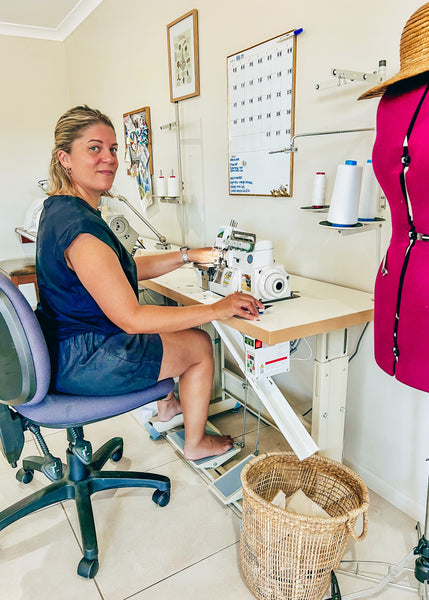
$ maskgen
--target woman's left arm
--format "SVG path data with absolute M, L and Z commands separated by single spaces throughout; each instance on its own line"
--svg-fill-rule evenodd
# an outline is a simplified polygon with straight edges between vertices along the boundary
M 149 279 L 159 276 L 172 271 L 182 266 L 184 263 L 181 251 L 176 251 L 172 252 L 166 251 L 151 255 L 134 257 L 137 268 L 137 276 L 138 280 Z M 212 248 L 196 248 L 187 251 L 189 262 L 208 264 L 214 263 L 215 255 Z

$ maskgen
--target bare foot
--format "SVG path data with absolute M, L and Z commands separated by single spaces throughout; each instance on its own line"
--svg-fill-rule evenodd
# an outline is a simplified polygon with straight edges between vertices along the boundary
M 184 455 L 187 460 L 195 460 L 212 456 L 217 456 L 223 454 L 232 448 L 233 444 L 233 439 L 229 436 L 222 436 L 207 434 L 205 434 L 202 440 L 197 444 L 193 445 L 186 442 L 186 434 L 185 439 Z
M 182 408 L 180 402 L 173 393 L 171 396 L 163 400 L 158 401 L 157 405 L 158 407 L 158 420 L 161 422 L 167 422 L 171 420 L 175 416 L 182 413 Z

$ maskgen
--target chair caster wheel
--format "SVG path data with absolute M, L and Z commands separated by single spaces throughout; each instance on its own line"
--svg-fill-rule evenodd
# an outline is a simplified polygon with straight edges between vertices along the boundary
M 24 468 L 20 468 L 16 474 L 16 479 L 20 482 L 26 484 L 30 483 L 32 481 L 33 477 L 34 471 L 30 470 L 25 470 Z
M 123 455 L 123 450 L 121 449 L 119 450 L 118 450 L 112 454 L 111 459 L 113 462 L 117 462 L 121 460 Z
M 152 498 L 153 502 L 161 507 L 164 507 L 169 503 L 170 499 L 170 492 L 165 491 L 155 490 L 152 496 Z
M 97 559 L 90 560 L 85 558 L 82 558 L 79 563 L 77 571 L 78 575 L 82 577 L 90 579 L 95 577 L 98 571 L 99 563 Z

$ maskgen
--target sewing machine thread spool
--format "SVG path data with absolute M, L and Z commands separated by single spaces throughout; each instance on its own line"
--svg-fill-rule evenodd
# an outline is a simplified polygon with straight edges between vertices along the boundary
M 167 185 L 166 180 L 162 173 L 162 170 L 160 170 L 160 174 L 157 180 L 157 195 L 161 197 L 165 197 L 167 194 Z
M 326 176 L 325 172 L 319 172 L 315 173 L 314 179 L 312 195 L 312 208 L 322 208 L 325 204 L 326 182 Z
M 377 206 L 378 184 L 373 169 L 372 160 L 368 159 L 363 169 L 362 182 L 359 203 L 359 211 L 358 216 L 360 221 L 373 221 L 376 216 Z
M 178 197 L 179 195 L 179 188 L 178 179 L 175 177 L 173 169 L 170 176 L 168 179 L 167 185 L 168 191 L 168 196 L 171 197 Z
M 337 167 L 337 172 L 328 215 L 328 222 L 334 226 L 345 227 L 351 226 L 357 223 L 360 188 L 362 173 L 362 167 L 357 165 L 356 161 L 352 160 L 346 160 L 345 163 Z

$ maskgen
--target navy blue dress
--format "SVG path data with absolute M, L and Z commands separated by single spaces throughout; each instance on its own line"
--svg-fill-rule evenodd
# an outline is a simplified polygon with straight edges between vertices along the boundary
M 134 292 L 138 298 L 138 288 L 136 266 L 132 257 L 101 217 L 100 213 L 80 198 L 72 196 L 52 196 L 45 201 L 37 235 L 36 270 L 40 299 L 36 313 L 46 338 L 51 358 L 52 372 L 52 390 L 65 393 L 91 395 L 120 394 L 138 390 L 154 384 L 158 379 L 162 357 L 162 342 L 158 334 L 127 334 L 107 318 L 81 283 L 74 271 L 67 266 L 64 252 L 79 234 L 86 233 L 93 235 L 113 249 Z

